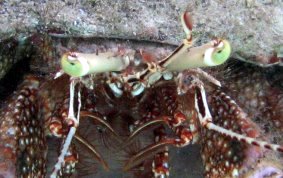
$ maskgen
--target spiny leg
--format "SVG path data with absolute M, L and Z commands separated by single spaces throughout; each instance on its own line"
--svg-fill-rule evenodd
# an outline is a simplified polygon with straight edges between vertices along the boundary
M 54 117 L 56 116 L 51 116 L 49 120 L 47 120 L 48 122 L 49 128 L 51 135 L 62 138 L 63 136 L 68 134 L 69 128 L 74 128 L 74 123 L 72 118 L 74 115 L 74 110 L 71 108 L 73 104 L 72 97 L 74 97 L 74 94 L 71 94 L 75 87 L 72 84 L 70 87 L 70 98 L 65 98 L 62 103 L 61 103 L 57 106 L 57 110 L 54 112 L 60 116 Z M 96 124 L 97 123 L 106 127 L 113 134 L 117 136 L 116 132 L 113 129 L 105 120 L 88 111 L 81 111 L 78 109 L 77 113 L 81 115 L 79 116 L 78 114 L 77 118 L 90 118 L 94 120 Z M 85 146 L 93 153 L 95 158 L 101 163 L 106 170 L 108 170 L 109 169 L 107 163 L 103 160 L 101 156 L 92 145 L 88 144 L 88 142 L 78 135 L 74 135 L 75 139 Z M 78 93 L 79 106 L 78 106 L 80 109 L 80 93 Z M 70 113 L 67 115 L 68 111 Z M 61 171 L 62 173 L 62 168 Z
M 233 98 L 237 103 L 249 116 L 252 120 L 258 124 L 263 131 L 266 136 L 267 134 L 269 138 L 278 144 L 283 144 L 283 137 L 281 137 L 283 130 L 283 92 L 281 84 L 283 80 L 282 76 L 283 68 L 264 68 L 245 63 L 236 60 L 232 60 L 224 66 L 224 72 L 220 73 L 219 78 L 221 78 L 227 89 L 225 89 L 225 93 Z
M 106 171 L 107 170 L 110 169 L 109 168 L 107 164 L 104 160 L 100 154 L 95 148 L 95 147 L 87 142 L 84 138 L 80 136 L 76 133 L 75 136 L 74 136 L 76 140 L 90 150 L 93 154 L 96 159 L 102 164 Z M 97 122 L 98 122 L 102 125 L 106 126 L 110 131 L 116 135 L 117 135 L 109 124 L 104 121 L 101 120 L 104 120 L 96 116 L 92 116 L 94 115 L 90 113 L 85 111 L 82 111 L 81 114 L 81 118 L 88 117 L 92 118 Z M 61 121 L 58 120 L 59 123 L 55 124 L 56 120 L 53 118 L 52 123 L 54 123 L 50 126 L 50 130 L 52 130 L 52 133 L 57 133 L 53 136 L 62 137 L 63 135 L 61 134 L 66 132 L 61 128 L 63 127 Z M 63 118 L 63 117 L 64 116 L 60 117 Z M 73 171 L 75 171 L 74 168 Z
M 75 82 L 76 81 L 72 80 L 70 86 L 70 102 L 69 107 L 68 120 L 69 118 L 71 123 L 70 127 L 71 126 L 67 136 L 66 137 L 60 156 L 59 155 L 58 160 L 54 167 L 54 169 L 50 177 L 52 178 L 56 178 L 57 174 L 57 173 L 61 168 L 61 167 L 64 162 L 64 158 L 67 153 L 71 143 L 73 137 L 74 137 L 76 130 L 77 127 L 79 123 L 80 106 L 81 104 L 80 98 L 80 94 L 78 94 L 78 104 L 79 102 L 78 111 L 78 116 L 76 119 L 74 112 L 74 98 L 75 86 Z
M 131 168 L 126 166 L 134 166 L 134 164 L 137 164 L 145 158 L 153 155 L 163 150 L 165 146 L 174 145 L 180 147 L 184 146 L 190 143 L 192 139 L 192 134 L 189 128 L 189 123 L 186 123 L 186 118 L 182 112 L 177 109 L 179 105 L 177 98 L 176 85 L 172 82 L 167 82 L 161 83 L 157 87 L 152 89 L 150 94 L 147 95 L 147 99 L 144 99 L 145 107 L 139 106 L 144 109 L 141 111 L 143 118 L 134 124 L 136 126 L 126 142 L 133 140 L 140 132 L 153 125 L 164 124 L 168 126 L 175 134 L 178 138 L 165 138 L 155 143 L 150 145 L 143 149 L 137 154 L 130 159 L 125 166 L 124 169 L 129 169 Z M 166 85 L 166 87 L 163 87 L 162 83 Z
M 152 170 L 154 174 L 154 177 L 169 177 L 169 162 L 168 164 L 169 159 L 168 146 L 165 146 L 163 150 L 164 151 L 158 152 L 160 153 L 155 154 L 154 159 L 152 163 Z M 154 130 L 155 140 L 156 144 L 157 143 L 165 139 L 166 139 L 166 132 L 164 127 L 162 126 L 161 126 Z
M 46 151 L 47 153 L 46 141 L 44 133 L 44 123 L 38 117 L 38 107 L 36 98 L 38 94 L 39 87 L 41 83 L 40 78 L 27 76 L 19 88 L 7 102 L 7 107 L 3 108 L 0 113 L 0 125 L 1 131 L 0 138 L 0 155 L 1 159 L 0 164 L 0 177 L 44 177 L 46 173 L 45 167 L 46 163 Z
M 184 121 L 186 121 L 186 117 L 180 112 L 176 112 L 174 115 L 174 119 L 166 116 L 157 118 L 152 120 L 147 123 L 145 123 L 136 129 L 138 131 L 134 131 L 130 137 L 131 138 L 139 132 L 145 129 L 145 127 L 152 125 L 152 123 L 156 123 L 158 122 L 162 123 L 166 123 L 174 132 L 177 137 L 178 138 L 166 138 L 148 146 L 140 151 L 139 153 L 135 155 L 131 158 L 129 160 L 124 166 L 124 170 L 128 170 L 139 163 L 144 159 L 140 159 L 146 157 L 151 153 L 151 154 L 160 152 L 165 146 L 169 146 L 172 145 L 178 147 L 183 147 L 189 144 L 190 144 L 193 139 L 193 135 L 189 128 L 188 124 L 184 124 Z
M 214 130 L 230 137 L 233 138 L 237 139 L 239 141 L 246 142 L 253 145 L 272 150 L 280 152 L 283 152 L 283 147 L 279 145 L 274 144 L 270 144 L 269 142 L 262 141 L 258 141 L 257 139 L 250 137 L 244 136 L 240 134 L 233 132 L 216 125 L 212 123 L 212 117 L 209 110 L 206 99 L 205 91 L 203 87 L 204 86 L 200 86 L 200 90 L 196 90 L 195 101 L 196 110 L 197 110 L 201 125 L 211 130 Z
M 194 69 L 190 69 L 186 70 L 178 75 L 177 79 L 179 83 L 178 86 L 182 86 L 183 84 L 184 78 L 188 77 L 190 75 L 196 75 L 200 76 L 200 77 L 205 79 L 215 85 L 219 87 L 221 87 L 221 85 L 220 81 L 219 81 L 215 78 L 200 68 L 196 68 Z
M 57 102 L 59 103 L 55 104 L 55 108 L 52 115 L 48 117 L 48 118 L 45 122 L 46 129 L 48 134 L 54 136 L 61 138 L 62 136 L 67 134 L 69 128 L 69 124 L 73 124 L 71 123 L 67 123 L 69 122 L 68 115 L 68 110 L 70 100 L 68 94 L 66 94 L 66 97 L 62 100 L 61 100 Z M 102 119 L 99 113 L 91 112 L 87 111 L 94 109 L 92 108 L 87 107 L 83 109 L 85 110 L 80 111 L 80 118 L 88 118 L 93 120 L 95 124 L 98 124 L 103 126 L 109 130 L 112 134 L 118 137 L 117 134 L 107 121 L 104 119 Z
M 64 98 L 56 102 L 53 110 L 46 104 L 44 105 L 45 109 L 47 106 L 48 110 L 47 111 L 52 114 L 48 116 L 45 122 L 46 131 L 47 135 L 55 136 L 56 137 L 61 138 L 68 133 L 68 129 L 69 129 L 66 122 L 68 119 L 68 109 L 70 100 L 69 95 L 69 93 L 65 93 L 67 94 L 61 97 Z
M 280 146 L 267 143 L 269 142 L 258 141 L 256 138 L 260 136 L 259 130 L 256 126 L 238 106 L 233 100 L 222 92 L 219 91 L 213 92 L 209 102 L 212 109 L 212 116 L 211 116 L 206 99 L 204 88 L 200 86 L 196 88 L 195 101 L 195 106 L 198 113 L 200 122 L 203 127 L 201 131 L 202 158 L 205 164 L 205 176 L 210 177 L 237 176 L 243 176 L 248 171 L 250 171 L 251 167 L 260 166 L 257 161 L 260 160 L 264 153 L 264 150 L 258 148 L 269 148 L 278 150 L 279 152 Z M 254 169 L 253 174 L 256 174 L 262 170 L 261 174 L 265 175 L 276 174 L 280 174 L 279 167 L 274 164 L 270 165 L 260 169 L 261 170 Z
M 77 164 L 79 160 L 79 156 L 76 149 L 74 144 L 72 143 L 69 147 L 67 151 L 65 156 L 64 157 L 64 161 L 61 168 L 58 172 L 58 175 L 56 176 L 65 177 L 69 177 L 73 175 L 75 171 L 76 164 Z M 62 143 L 62 147 L 64 144 L 64 140 Z

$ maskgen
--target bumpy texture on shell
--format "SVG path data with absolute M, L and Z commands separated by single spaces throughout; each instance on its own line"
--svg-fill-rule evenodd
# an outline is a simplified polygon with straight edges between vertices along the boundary
M 36 78 L 30 77 L 19 87 L 19 89 L 7 103 L 9 103 L 1 110 L 1 114 L 0 133 L 1 131 L 0 146 L 1 160 L 0 175 L 4 177 L 18 177 L 23 176 L 28 177 L 40 177 L 46 173 L 45 167 L 46 161 L 46 140 L 45 138 L 43 121 L 38 114 L 37 98 L 36 98 L 39 85 L 39 82 Z

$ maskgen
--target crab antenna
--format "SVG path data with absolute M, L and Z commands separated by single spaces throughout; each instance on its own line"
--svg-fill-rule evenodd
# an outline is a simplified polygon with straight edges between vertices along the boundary
M 207 104 L 205 91 L 203 86 L 202 85 L 199 87 L 201 91 L 195 90 L 197 91 L 195 95 L 195 105 L 201 125 L 205 127 L 210 130 L 213 130 L 229 137 L 234 138 L 241 142 L 245 142 L 252 145 L 259 146 L 260 148 L 264 148 L 269 149 L 274 151 L 283 152 L 283 147 L 279 145 L 273 144 L 263 141 L 258 141 L 258 140 L 254 138 L 241 135 L 232 131 L 216 125 L 212 123 L 212 117 Z
M 83 117 L 87 117 L 91 118 L 95 121 L 104 126 L 109 130 L 110 130 L 112 134 L 113 134 L 117 137 L 119 137 L 118 135 L 114 130 L 109 123 L 108 123 L 103 119 L 97 116 L 96 116 L 90 112 L 86 111 L 82 111 L 81 110 L 80 115 L 83 119 Z
M 127 142 L 130 141 L 136 136 L 140 133 L 146 129 L 144 128 L 146 128 L 155 124 L 159 124 L 166 123 L 165 121 L 167 121 L 162 117 L 158 117 L 160 118 L 153 119 L 143 124 L 139 127 L 138 127 L 133 131 L 129 137 L 128 136 Z
M 108 165 L 102 157 L 95 148 L 95 147 L 88 143 L 87 141 L 77 134 L 76 133 L 75 138 L 78 141 L 90 150 L 98 161 L 102 164 L 104 169 L 108 171 L 109 171 L 109 167 Z

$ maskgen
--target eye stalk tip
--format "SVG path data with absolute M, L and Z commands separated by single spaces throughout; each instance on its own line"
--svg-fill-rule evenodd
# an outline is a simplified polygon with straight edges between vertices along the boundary
M 223 39 L 218 39 L 218 44 L 215 49 L 212 55 L 212 57 L 216 64 L 219 65 L 223 63 L 230 57 L 231 53 L 231 46 L 229 42 L 227 40 Z

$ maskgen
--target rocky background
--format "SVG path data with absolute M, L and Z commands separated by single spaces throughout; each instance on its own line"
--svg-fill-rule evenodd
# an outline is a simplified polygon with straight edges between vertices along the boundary
M 32 33 L 43 32 L 56 35 L 94 37 L 100 36 L 105 37 L 117 37 L 125 39 L 141 39 L 158 41 L 175 44 L 179 44 L 184 37 L 185 37 L 180 23 L 180 14 L 186 10 L 190 11 L 194 22 L 194 37 L 201 41 L 207 41 L 214 37 L 222 37 L 230 40 L 234 51 L 233 56 L 240 56 L 245 58 L 253 56 L 258 56 L 257 60 L 265 60 L 276 51 L 282 58 L 283 30 L 283 0 L 231 0 L 227 1 L 219 0 L 141 0 L 134 1 L 128 0 L 119 0 L 115 1 L 109 0 L 39 0 L 0 0 L 0 42 L 11 37 L 21 40 Z M 268 61 L 260 61 L 264 63 L 268 63 Z

